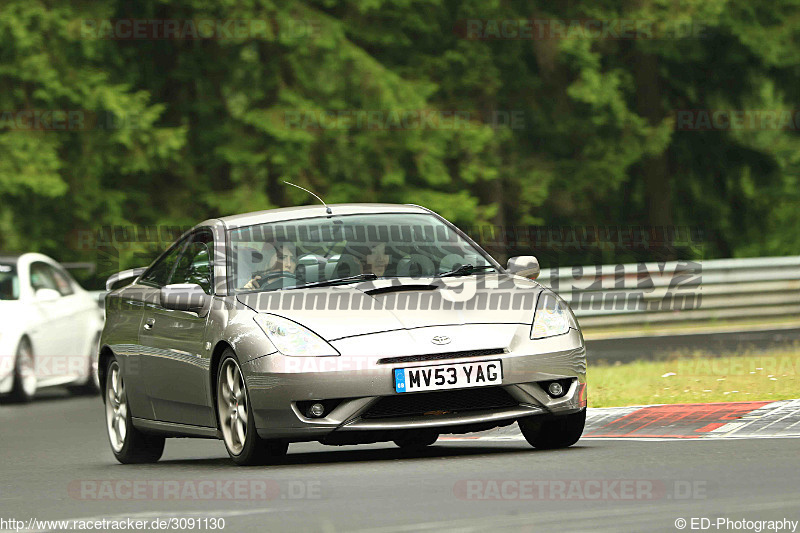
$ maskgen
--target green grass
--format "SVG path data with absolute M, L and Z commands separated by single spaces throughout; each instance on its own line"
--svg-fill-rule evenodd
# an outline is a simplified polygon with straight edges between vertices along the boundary
M 674 333 L 701 332 L 713 332 L 770 329 L 785 327 L 800 328 L 800 318 L 792 316 L 783 318 L 770 317 L 769 319 L 726 320 L 718 319 L 706 320 L 689 323 L 682 321 L 674 323 L 645 323 L 637 326 L 632 325 L 605 327 L 599 326 L 583 327 L 584 338 L 588 340 L 610 338 L 614 338 L 620 335 L 624 336 L 639 335 L 643 336 Z
M 677 353 L 664 360 L 656 361 L 640 361 L 627 364 L 605 365 L 590 365 L 587 373 L 589 407 L 600 407 L 657 404 L 744 401 L 773 401 L 800 397 L 800 344 L 792 348 L 763 354 L 748 354 L 724 356 L 714 356 L 701 352 L 686 354 Z

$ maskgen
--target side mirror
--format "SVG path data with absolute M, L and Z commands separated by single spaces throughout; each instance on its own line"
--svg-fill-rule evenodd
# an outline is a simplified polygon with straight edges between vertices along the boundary
M 106 284 L 106 290 L 109 291 L 118 283 L 122 281 L 131 279 L 139 276 L 147 270 L 146 266 L 141 268 L 138 268 L 122 271 L 118 273 L 114 274 L 107 279 Z
M 210 298 L 200 286 L 196 284 L 172 284 L 161 287 L 160 296 L 161 306 L 166 309 L 195 312 L 201 313 L 206 306 Z
M 61 295 L 57 290 L 48 288 L 41 288 L 36 290 L 35 295 L 36 300 L 41 302 L 45 302 L 52 301 L 59 299 Z
M 532 279 L 536 279 L 540 273 L 540 267 L 537 259 L 533 256 L 516 256 L 518 257 L 513 257 L 508 260 L 507 271 L 512 274 Z

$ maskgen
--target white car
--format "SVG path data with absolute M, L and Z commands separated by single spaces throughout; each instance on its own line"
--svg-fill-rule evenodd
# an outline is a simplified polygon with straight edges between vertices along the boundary
M 79 286 L 71 276 L 53 259 L 39 253 L 27 253 L 17 256 L 0 254 L 0 353 L 0 397 L 5 400 L 24 402 L 32 399 L 37 389 L 50 386 L 65 385 L 75 392 L 97 391 L 97 346 L 102 325 L 102 314 L 94 297 Z

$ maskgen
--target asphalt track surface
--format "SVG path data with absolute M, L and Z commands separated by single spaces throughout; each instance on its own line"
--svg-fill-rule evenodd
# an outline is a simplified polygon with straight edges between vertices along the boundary
M 289 455 L 274 466 L 243 468 L 231 464 L 220 441 L 168 439 L 164 457 L 158 464 L 130 466 L 117 464 L 108 448 L 100 397 L 72 397 L 54 389 L 27 406 L 0 406 L 0 447 L 3 459 L 0 469 L 0 519 L 86 519 L 225 518 L 225 531 L 602 531 L 677 531 L 675 520 L 699 518 L 742 520 L 800 520 L 800 438 L 664 440 L 584 439 L 571 449 L 539 452 L 522 440 L 442 440 L 423 452 L 406 456 L 391 444 L 331 448 L 313 443 L 290 445 Z M 208 498 L 196 499 L 208 481 L 239 484 L 244 490 L 237 495 L 219 488 Z M 169 483 L 180 483 L 180 494 L 167 498 L 157 493 Z M 148 484 L 153 492 L 132 496 L 133 484 L 140 488 Z
M 790 348 L 800 343 L 800 328 L 741 332 L 707 333 L 679 335 L 671 334 L 665 336 L 616 339 L 587 340 L 587 355 L 590 364 L 600 362 L 613 363 L 619 361 L 624 363 L 640 359 L 652 360 L 665 358 L 678 354 L 689 354 L 699 350 L 711 356 L 718 355 L 753 353 L 760 354 L 769 352 L 777 349 Z

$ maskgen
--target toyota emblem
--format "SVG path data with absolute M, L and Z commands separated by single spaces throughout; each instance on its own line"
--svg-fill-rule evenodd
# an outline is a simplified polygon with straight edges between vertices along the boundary
M 431 340 L 432 343 L 438 345 L 442 345 L 449 344 L 451 341 L 450 337 L 442 335 L 436 335 L 438 336 L 434 336 Z

